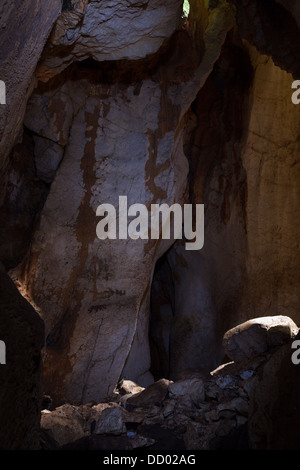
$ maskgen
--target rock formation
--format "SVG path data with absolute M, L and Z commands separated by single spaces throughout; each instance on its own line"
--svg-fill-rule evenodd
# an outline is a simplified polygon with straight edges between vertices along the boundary
M 295 392 L 288 408 L 291 412 L 286 414 L 283 409 L 286 405 L 286 397 L 290 386 L 299 386 L 296 367 L 291 360 L 291 342 L 299 337 L 296 325 L 287 317 L 273 317 L 253 319 L 228 331 L 224 337 L 224 346 L 228 353 L 228 357 L 235 360 L 219 366 L 205 377 L 191 377 L 174 382 L 162 379 L 139 391 L 130 381 L 123 381 L 117 387 L 109 402 L 98 404 L 93 403 L 77 406 L 66 404 L 52 410 L 43 410 L 41 421 L 41 446 L 45 449 L 75 449 L 79 450 L 106 449 L 128 449 L 146 448 L 150 452 L 156 449 L 181 450 L 237 450 L 262 449 L 269 450 L 297 448 L 299 408 Z M 247 352 L 247 356 L 237 354 L 237 350 Z M 278 431 L 283 424 L 286 434 Z M 252 346 L 249 350 L 250 336 Z M 249 337 L 244 333 L 249 330 Z
M 36 429 L 39 390 L 50 396 L 55 409 L 60 406 L 72 414 L 76 439 L 88 437 L 94 425 L 101 435 L 106 428 L 106 414 L 124 430 L 124 407 L 119 403 L 101 408 L 123 379 L 146 389 L 164 380 L 168 383 L 164 397 L 165 415 L 153 409 L 147 419 L 165 420 L 182 399 L 173 391 L 184 380 L 198 397 L 186 416 L 191 422 L 180 439 L 187 448 L 220 446 L 226 443 L 191 442 L 203 424 L 197 420 L 199 402 L 205 402 L 210 382 L 223 374 L 218 368 L 228 354 L 223 338 L 226 331 L 253 318 L 288 317 L 299 326 L 299 198 L 299 108 L 292 103 L 292 81 L 300 78 L 300 66 L 298 50 L 300 15 L 295 1 L 190 0 L 188 16 L 183 14 L 183 0 L 110 0 L 106 2 L 83 0 L 55 0 L 46 9 L 39 0 L 30 5 L 16 0 L 0 7 L 1 67 L 0 79 L 6 83 L 7 105 L 0 105 L 0 139 L 1 183 L 0 200 L 0 258 L 3 281 L 0 333 L 20 319 L 19 307 L 7 309 L 7 291 L 33 320 L 23 333 L 34 338 L 24 353 L 35 365 L 26 369 L 22 380 L 32 384 L 34 401 L 26 427 Z M 127 196 L 128 206 L 137 202 L 149 208 L 151 204 L 205 204 L 205 240 L 203 250 L 187 252 L 184 240 L 98 239 L 96 208 L 106 202 L 125 212 L 125 207 L 118 208 L 119 196 Z M 231 415 L 223 406 L 224 399 L 249 406 L 250 396 L 240 395 L 240 382 L 231 397 L 231 385 L 220 398 L 215 389 L 220 414 Z M 267 434 L 268 445 L 276 446 L 276 425 L 272 434 L 257 430 L 258 415 L 252 412 L 253 446 L 258 447 Z M 36 447 L 36 438 L 29 438 L 31 444 L 22 443 L 23 430 L 15 446 Z M 55 411 L 43 414 L 42 423 L 54 419 Z M 259 390 L 255 399 L 260 404 L 268 398 Z M 213 410 L 204 406 L 212 423 L 216 421 Z M 40 381 L 40 352 L 43 364 L 43 377 Z M 218 434 L 212 424 L 211 439 Z M 239 417 L 237 428 L 246 422 Z M 199 393 L 197 382 L 204 384 Z M 1 404 L 9 399 L 3 394 Z M 9 437 L 5 445 L 12 447 Z M 31 400 L 29 391 L 24 400 Z

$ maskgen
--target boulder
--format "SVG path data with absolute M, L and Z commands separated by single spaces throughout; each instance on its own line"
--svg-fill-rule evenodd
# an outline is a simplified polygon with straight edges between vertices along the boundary
M 271 348 L 284 344 L 296 335 L 298 331 L 298 327 L 288 316 L 273 316 L 257 318 L 249 320 L 231 329 L 225 333 L 223 340 L 223 345 L 225 352 L 229 358 L 236 362 L 240 362 L 265 352 Z
M 200 379 L 195 378 L 193 379 L 189 379 L 176 382 L 169 384 L 169 389 L 170 395 L 177 398 L 181 396 L 186 396 L 187 394 L 191 398 L 194 403 L 197 403 L 203 401 L 205 397 L 204 382 Z
M 139 393 L 134 395 L 127 400 L 127 404 L 138 406 L 150 406 L 158 404 L 160 405 L 165 399 L 168 393 L 168 388 L 170 383 L 167 379 L 162 379 L 150 385 L 144 390 Z
M 122 380 L 118 385 L 118 387 L 117 387 L 119 391 L 122 395 L 133 394 L 139 393 L 140 392 L 144 390 L 144 389 L 145 388 L 141 387 L 134 382 L 130 380 Z
M 118 406 L 114 406 L 112 407 L 108 407 L 103 410 L 101 414 L 100 418 L 97 423 L 94 432 L 97 434 L 106 434 L 119 435 L 126 432 L 125 421 L 125 410 Z
M 157 52 L 167 38 L 171 37 L 181 21 L 182 7 L 182 0 L 167 0 L 163 3 L 158 0 L 146 0 L 125 2 L 120 0 L 113 0 L 107 6 L 107 2 L 72 2 L 70 9 L 64 9 L 58 19 L 50 36 L 37 71 L 38 78 L 45 80 L 60 72 L 73 62 L 91 57 L 99 62 L 108 60 L 115 61 L 123 59 L 132 60 L 142 59 Z M 58 53 L 64 48 L 64 56 Z M 160 21 L 163 16 L 164 21 Z
M 54 411 L 42 410 L 41 415 L 41 429 L 56 441 L 59 447 L 67 445 L 94 434 L 113 435 L 119 435 L 126 432 L 125 422 L 128 421 L 128 414 L 125 409 L 114 403 L 100 403 L 93 406 L 87 404 L 78 406 L 69 404 L 65 404 L 58 407 Z
M 293 340 L 277 349 L 261 367 L 259 379 L 249 392 L 250 403 L 249 410 L 249 445 L 252 450 L 298 450 L 300 437 L 299 425 L 300 415 L 299 397 L 300 383 L 299 365 L 293 363 L 292 359 L 293 349 Z M 297 342 L 300 338 L 300 335 L 297 335 Z
M 59 446 L 61 446 L 77 440 L 83 437 L 87 434 L 84 429 L 84 420 L 80 408 L 69 404 L 65 404 L 57 408 L 53 411 L 43 410 L 41 414 L 41 429 L 47 432 L 52 436 Z

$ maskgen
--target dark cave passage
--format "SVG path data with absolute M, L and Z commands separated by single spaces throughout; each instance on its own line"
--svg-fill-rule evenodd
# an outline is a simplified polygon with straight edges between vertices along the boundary
M 151 367 L 150 371 L 156 381 L 162 378 L 170 379 L 170 337 L 172 333 L 172 328 L 174 321 L 174 285 L 172 277 L 172 272 L 168 260 L 168 252 L 157 261 L 152 282 L 150 306 L 149 337 L 151 360 Z

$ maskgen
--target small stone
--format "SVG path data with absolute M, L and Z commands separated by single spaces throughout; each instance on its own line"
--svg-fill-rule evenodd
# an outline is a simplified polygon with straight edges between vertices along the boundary
M 240 376 L 243 380 L 247 380 L 253 376 L 254 372 L 253 370 L 249 370 L 242 372 L 240 375 Z
M 131 438 L 131 446 L 133 449 L 138 448 L 151 446 L 151 445 L 155 444 L 156 441 L 153 439 L 148 437 L 137 435 Z
M 219 376 L 216 381 L 216 384 L 222 389 L 226 389 L 229 387 L 235 386 L 236 385 L 236 381 L 234 377 L 229 375 L 224 375 L 226 376 Z
M 174 411 L 175 405 L 176 404 L 175 400 L 171 400 L 167 402 L 165 402 L 163 410 L 163 416 L 166 418 L 172 415 Z
M 144 389 L 145 388 L 141 387 L 134 382 L 129 380 L 122 380 L 118 385 L 118 389 L 121 394 L 124 395 L 135 394 L 140 392 L 144 390 Z
M 219 404 L 217 408 L 218 410 L 219 411 L 228 410 L 232 411 L 241 415 L 247 416 L 248 415 L 249 407 L 249 403 L 246 399 L 239 397 L 237 397 L 227 402 Z
M 228 435 L 232 430 L 236 428 L 236 420 L 234 419 L 224 419 L 219 422 L 219 425 L 215 432 L 217 437 L 224 437 Z
M 65 404 L 50 412 L 46 409 L 41 415 L 41 429 L 52 433 L 53 437 L 60 447 L 61 446 L 73 442 L 85 436 L 84 423 L 79 408 L 68 404 Z

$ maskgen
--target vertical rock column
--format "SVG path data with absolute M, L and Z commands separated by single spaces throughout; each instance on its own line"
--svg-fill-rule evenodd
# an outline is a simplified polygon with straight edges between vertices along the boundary
M 119 239 L 99 241 L 96 236 L 96 207 L 102 203 L 110 203 L 118 209 L 119 195 L 128 196 L 128 206 L 137 202 L 150 207 L 151 203 L 184 203 L 186 195 L 188 164 L 183 152 L 184 114 L 213 67 L 232 21 L 230 11 L 226 5 L 208 12 L 201 1 L 203 15 L 199 20 L 205 30 L 195 36 L 206 45 L 203 57 L 193 41 L 194 30 L 190 32 L 181 30 L 157 69 L 148 72 L 145 68 L 140 79 L 122 79 L 122 63 L 110 64 L 113 72 L 105 80 L 101 79 L 101 65 L 96 62 L 73 66 L 38 89 L 29 103 L 25 124 L 34 133 L 58 143 L 66 137 L 64 155 L 50 190 L 23 274 L 23 281 L 29 295 L 38 307 L 45 322 L 47 342 L 44 354 L 45 374 L 45 390 L 58 402 L 67 400 L 75 402 L 98 401 L 109 395 L 121 375 L 146 385 L 151 380 L 148 335 L 150 288 L 153 270 L 157 259 L 171 246 L 172 241 Z M 161 8 L 161 4 L 153 1 L 148 6 Z

